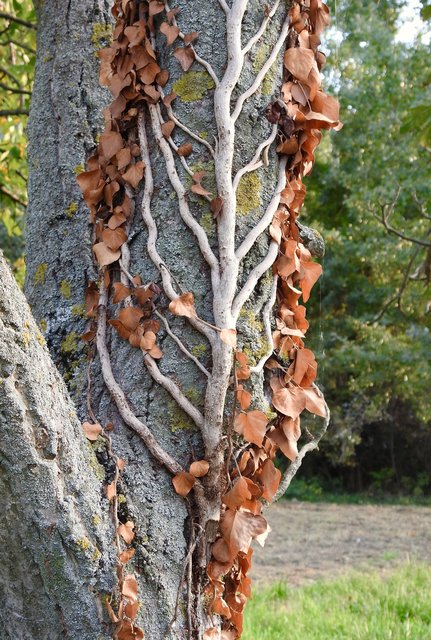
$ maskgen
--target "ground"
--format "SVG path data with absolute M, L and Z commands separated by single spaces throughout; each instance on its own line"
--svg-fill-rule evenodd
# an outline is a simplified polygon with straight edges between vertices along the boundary
M 350 505 L 282 501 L 269 508 L 265 514 L 273 530 L 268 537 L 264 548 L 255 547 L 252 577 L 259 587 L 278 581 L 282 581 L 294 586 L 310 583 L 319 578 L 334 578 L 353 569 L 380 569 L 383 573 L 409 560 L 431 563 L 431 507 L 375 505 Z

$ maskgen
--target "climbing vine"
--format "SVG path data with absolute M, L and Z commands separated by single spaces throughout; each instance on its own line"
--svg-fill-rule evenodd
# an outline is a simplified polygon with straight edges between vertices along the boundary
M 321 90 L 321 71 L 326 57 L 319 51 L 320 35 L 329 20 L 329 10 L 321 0 L 285 1 L 263 6 L 261 27 L 244 46 L 242 42 L 242 23 L 248 0 L 219 1 L 226 28 L 227 65 L 220 79 L 210 63 L 198 54 L 198 32 L 181 32 L 179 10 L 157 0 L 116 0 L 112 11 L 115 21 L 112 44 L 100 52 L 100 82 L 112 92 L 113 100 L 104 113 L 105 125 L 94 154 L 88 159 L 86 170 L 77 177 L 90 213 L 93 235 L 93 252 L 100 271 L 100 281 L 87 284 L 86 311 L 92 323 L 83 339 L 96 343 L 105 383 L 124 422 L 140 436 L 153 457 L 172 474 L 173 489 L 188 501 L 190 538 L 184 573 L 187 595 L 186 615 L 190 637 L 199 625 L 199 612 L 207 608 L 206 639 L 220 637 L 220 629 L 225 640 L 241 637 L 244 605 L 251 592 L 250 570 L 253 538 L 262 544 L 270 531 L 261 509 L 284 492 L 307 450 L 315 448 L 330 419 L 324 398 L 316 386 L 317 364 L 313 352 L 303 344 L 308 325 L 305 304 L 323 269 L 312 259 L 323 255 L 324 245 L 317 233 L 296 221 L 307 191 L 302 179 L 311 172 L 322 129 L 339 128 L 338 102 Z M 206 457 L 184 469 L 157 441 L 144 421 L 135 415 L 113 373 L 107 343 L 107 329 L 115 331 L 134 348 L 141 350 L 146 370 L 200 429 Z M 200 318 L 192 290 L 186 292 L 158 252 L 158 228 L 150 207 L 153 195 L 152 144 L 156 145 L 175 195 L 177 213 L 191 232 L 210 272 L 213 318 L 211 323 Z M 217 132 L 215 145 L 183 124 L 174 112 L 176 93 L 164 93 L 170 77 L 156 44 L 162 38 L 185 73 L 193 66 L 202 68 L 206 79 L 205 91 L 213 90 L 214 116 Z M 273 65 L 283 58 L 282 86 L 265 111 L 270 127 L 268 138 L 259 143 L 253 157 L 234 172 L 235 131 L 245 103 L 258 91 Z M 273 145 L 279 157 L 278 181 L 263 214 L 239 244 L 235 237 L 239 180 L 268 165 L 268 154 Z M 121 525 L 116 519 L 119 593 L 115 611 L 110 601 L 107 606 L 119 640 L 144 637 L 137 624 L 137 580 L 123 569 L 133 554 L 122 546 L 133 541 L 133 521 Z M 272 270 L 272 288 L 263 312 L 267 349 L 253 366 L 245 352 L 237 346 L 243 342 L 237 329 L 239 316 L 263 276 Z M 157 363 L 164 356 L 157 336 L 162 328 L 198 369 L 206 382 L 205 406 L 202 413 L 185 394 L 178 383 L 163 373 Z M 147 253 L 159 275 L 159 283 L 144 283 L 139 274 L 131 274 L 128 241 L 132 224 L 139 214 L 147 231 Z M 270 22 L 277 15 L 283 18 L 278 39 L 248 88 L 238 95 L 238 84 L 246 56 L 264 36 Z M 207 369 L 173 330 L 161 301 L 167 297 L 169 313 L 182 317 L 211 345 L 211 369 Z M 217 226 L 217 248 L 212 249 L 207 233 L 190 208 L 189 190 L 209 206 Z M 216 193 L 210 191 L 205 171 L 194 171 L 186 161 L 196 145 L 204 150 L 215 169 Z M 252 408 L 251 380 L 264 372 L 273 410 L 270 416 L 259 408 Z M 300 417 L 304 409 L 323 418 L 323 428 L 298 450 L 301 434 Z M 239 269 L 261 235 L 269 233 L 266 256 L 255 264 L 242 283 Z M 279 450 L 292 462 L 283 478 L 273 462 Z M 117 478 L 124 462 L 117 463 L 116 479 L 106 488 L 115 516 Z M 85 426 L 87 437 L 100 430 L 95 418 Z M 188 140 L 177 146 L 173 135 L 179 129 Z M 184 173 L 190 177 L 190 187 L 181 179 Z

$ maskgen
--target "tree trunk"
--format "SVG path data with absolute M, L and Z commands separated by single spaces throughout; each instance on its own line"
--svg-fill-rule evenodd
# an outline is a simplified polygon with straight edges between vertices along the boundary
M 54 363 L 64 377 L 79 419 L 104 428 L 86 441 L 69 400 L 23 301 L 3 267 L 0 282 L 6 288 L 4 357 L 0 360 L 8 391 L 0 408 L 4 414 L 4 503 L 10 506 L 4 523 L 19 526 L 24 552 L 13 540 L 10 525 L 0 530 L 11 556 L 0 573 L 6 601 L 13 599 L 20 584 L 28 597 L 21 599 L 19 611 L 2 619 L 2 637 L 96 639 L 112 637 L 105 601 L 120 612 L 125 582 L 137 579 L 140 606 L 136 621 L 151 640 L 200 638 L 207 627 L 220 627 L 217 615 L 207 621 L 204 590 L 210 545 L 215 540 L 230 459 L 233 351 L 219 333 L 236 327 L 241 350 L 257 368 L 249 385 L 253 395 L 253 408 L 270 415 L 271 406 L 263 385 L 263 363 L 273 348 L 268 301 L 274 306 L 276 281 L 270 269 L 279 252 L 278 243 L 265 232 L 279 205 L 288 221 L 287 204 L 279 199 L 287 177 L 303 195 L 299 181 L 312 164 L 312 152 L 287 176 L 286 155 L 280 164 L 273 144 L 278 128 L 264 110 L 279 97 L 285 46 L 301 46 L 288 14 L 291 4 L 299 16 L 297 32 L 312 24 L 301 13 L 308 4 L 275 2 L 271 10 L 259 0 L 213 1 L 179 0 L 177 19 L 183 35 L 199 32 L 194 63 L 185 74 L 178 61 L 186 50 L 166 45 L 166 33 L 160 30 L 160 10 L 169 10 L 168 3 L 116 1 L 115 11 L 137 17 L 155 12 L 151 43 L 161 67 L 170 71 L 164 93 L 176 92 L 175 115 L 162 113 L 177 124 L 171 140 L 162 131 L 158 101 L 137 102 L 139 108 L 122 113 L 123 121 L 105 115 L 105 132 L 119 125 L 128 150 L 138 146 L 145 168 L 145 183 L 135 193 L 121 173 L 121 197 L 134 201 L 124 225 L 128 237 L 109 269 L 95 264 L 91 245 L 101 249 L 108 218 L 92 227 L 78 184 L 88 179 L 87 158 L 103 147 L 103 108 L 113 100 L 98 84 L 98 50 L 111 42 L 111 3 L 100 0 L 58 0 L 38 4 L 37 68 L 29 126 L 29 192 L 26 291 L 34 316 L 45 336 Z M 152 314 L 161 320 L 156 349 L 134 347 L 113 328 L 121 312 L 129 308 L 131 293 L 120 307 L 112 301 L 112 282 L 128 286 L 137 275 L 158 300 Z M 186 500 L 173 492 L 172 475 L 205 457 L 210 469 Z M 167 311 L 182 292 L 192 292 L 200 320 L 192 316 L 189 323 Z M 81 340 L 92 314 L 85 294 L 93 287 L 99 289 L 97 327 L 87 343 Z M 203 186 L 222 200 L 223 212 L 216 222 L 196 174 L 204 171 Z M 119 558 L 125 542 L 134 546 L 125 577 Z M 284 232 L 299 243 L 294 210 Z M 314 24 L 325 24 L 326 14 L 320 3 L 314 2 Z M 186 159 L 175 152 L 192 139 L 192 155 Z M 258 512 L 246 510 L 247 522 L 265 522 Z M 292 134 L 292 118 L 286 114 L 284 139 Z M 312 411 L 322 416 L 323 401 L 315 397 Z M 132 521 L 134 528 L 129 540 L 119 531 Z M 235 603 L 231 606 L 233 630 L 241 627 L 240 615 L 234 620 Z M 320 83 L 313 51 L 314 89 Z M 104 197 L 112 214 L 115 205 L 105 188 Z M 177 28 L 171 15 L 164 29 Z M 153 359 L 159 347 L 164 352 L 160 362 Z M 237 637 L 237 632 L 229 629 L 226 638 Z M 194 576 L 190 558 L 195 548 Z M 150 92 L 160 85 L 149 81 Z M 302 249 L 306 262 L 312 256 Z M 142 635 L 117 635 L 121 639 Z

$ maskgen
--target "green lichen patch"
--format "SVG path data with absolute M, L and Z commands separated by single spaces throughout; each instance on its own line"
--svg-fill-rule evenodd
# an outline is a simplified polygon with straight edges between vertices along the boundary
M 68 334 L 61 344 L 61 353 L 69 355 L 74 353 L 77 351 L 79 342 L 79 337 L 77 333 L 73 332 Z
M 67 208 L 66 211 L 66 216 L 71 219 L 78 209 L 78 204 L 75 202 L 71 202 Z
M 260 88 L 260 92 L 262 95 L 269 96 L 273 94 L 275 86 L 278 66 L 278 62 L 276 60 L 270 68 L 265 76 Z M 256 74 L 260 71 L 268 58 L 273 48 L 268 44 L 262 44 L 256 51 L 253 63 L 253 70 Z
M 244 175 L 239 182 L 237 193 L 237 205 L 236 209 L 238 215 L 246 215 L 259 207 L 261 203 L 260 195 L 261 193 L 261 181 L 257 173 L 253 172 Z
M 47 322 L 46 320 L 42 318 L 41 320 L 40 318 L 39 325 L 42 332 L 46 332 L 47 328 Z
M 76 165 L 73 170 L 73 172 L 76 174 L 74 175 L 79 175 L 85 171 L 85 166 L 82 162 L 81 164 Z
M 173 434 L 174 433 L 185 430 L 193 430 L 193 425 L 191 420 L 174 401 L 168 401 L 168 412 L 171 430 Z
M 205 356 L 207 352 L 207 348 L 206 344 L 202 343 L 197 345 L 196 345 L 191 348 L 191 353 L 197 358 L 199 358 Z
M 201 217 L 199 222 L 202 227 L 205 231 L 208 237 L 212 237 L 215 236 L 216 230 L 216 224 L 213 215 L 211 211 L 206 211 Z
M 84 536 L 83 537 L 76 540 L 75 543 L 81 550 L 85 552 L 86 551 L 90 548 L 91 544 L 88 538 Z
M 102 23 L 94 23 L 92 30 L 91 39 L 91 43 L 93 47 L 96 51 L 108 46 L 112 43 L 112 26 Z
M 73 305 L 71 310 L 72 316 L 86 318 L 86 312 L 85 305 L 81 304 L 75 304 L 77 305 Z
M 173 86 L 173 89 L 184 102 L 193 102 L 202 99 L 207 92 L 215 87 L 214 82 L 208 73 L 204 71 L 190 71 L 183 74 L 180 79 L 175 82 Z
M 34 279 L 35 284 L 43 284 L 45 281 L 46 274 L 48 265 L 46 264 L 48 263 L 42 263 L 37 266 L 35 274 Z
M 60 291 L 62 295 L 65 299 L 69 300 L 71 296 L 71 287 L 70 283 L 66 280 L 62 280 L 60 284 Z

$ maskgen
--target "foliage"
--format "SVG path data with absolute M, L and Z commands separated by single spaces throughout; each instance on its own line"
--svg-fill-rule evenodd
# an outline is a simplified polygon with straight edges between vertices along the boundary
M 383 576 L 377 572 L 354 573 L 332 581 L 320 581 L 312 585 L 298 588 L 290 588 L 282 584 L 262 589 L 247 606 L 243 640 L 279 640 L 287 637 L 291 640 L 362 640 L 377 640 L 415 638 L 427 638 L 431 636 L 431 618 L 428 595 L 431 587 L 431 574 L 427 565 L 417 564 L 407 564 Z
M 16 277 L 22 284 L 24 271 L 23 254 L 23 215 L 26 204 L 26 190 L 27 170 L 25 128 L 34 74 L 36 32 L 34 28 L 35 16 L 32 3 L 28 1 L 22 2 L 15 0 L 3 0 L 0 4 L 0 56 L 1 60 L 0 69 L 0 246 L 4 248 L 6 256 L 12 263 Z
M 420 121 L 416 118 L 414 131 L 404 126 L 411 109 L 431 98 L 429 91 L 429 47 L 416 40 L 413 45 L 395 43 L 396 23 L 400 2 L 376 3 L 337 2 L 335 25 L 328 37 L 327 47 L 338 52 L 329 58 L 328 85 L 339 94 L 344 128 L 342 136 L 326 136 L 311 181 L 306 207 L 308 219 L 318 226 L 327 243 L 320 307 L 312 303 L 311 314 L 321 314 L 320 326 L 323 338 L 315 333 L 313 343 L 318 352 L 325 349 L 321 377 L 332 412 L 332 436 L 323 447 L 333 464 L 352 463 L 365 426 L 392 421 L 398 431 L 416 428 L 416 423 L 427 424 L 431 418 L 428 399 L 431 377 L 430 359 L 423 357 L 431 348 L 429 302 L 431 297 L 428 264 L 431 249 L 415 244 L 415 240 L 429 242 L 431 193 L 429 179 L 429 150 L 418 143 L 418 136 L 423 134 Z M 409 241 L 387 231 L 382 223 L 383 203 L 391 203 L 390 226 L 413 240 Z M 403 412 L 397 412 L 401 405 L 411 408 L 412 418 L 406 426 Z

